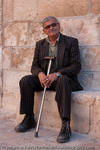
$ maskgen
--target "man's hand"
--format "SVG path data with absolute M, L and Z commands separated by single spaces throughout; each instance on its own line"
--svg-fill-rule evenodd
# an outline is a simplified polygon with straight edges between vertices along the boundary
M 57 76 L 56 73 L 52 73 L 48 75 L 47 78 L 48 79 L 46 83 L 46 86 L 49 88 L 54 81 L 57 80 Z
M 45 87 L 45 84 L 47 77 L 43 72 L 39 72 L 38 77 L 40 81 L 42 87 Z
M 38 75 L 40 82 L 42 87 L 46 87 L 45 86 L 49 88 L 54 81 L 57 80 L 57 76 L 56 73 L 52 73 L 47 76 L 42 72 L 41 71 Z

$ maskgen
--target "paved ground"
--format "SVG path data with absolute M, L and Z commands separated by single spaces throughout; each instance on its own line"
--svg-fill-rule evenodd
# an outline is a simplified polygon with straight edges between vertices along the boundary
M 59 131 L 53 129 L 49 129 L 41 127 L 40 128 L 39 133 L 39 137 L 37 138 L 34 137 L 35 130 L 32 130 L 26 133 L 16 133 L 14 130 L 14 128 L 16 124 L 15 115 L 11 112 L 8 113 L 8 112 L 2 109 L 0 109 L 0 150 L 100 150 L 100 143 L 99 139 L 94 139 L 86 135 L 80 134 L 73 132 L 72 136 L 69 142 L 64 144 L 59 144 L 56 142 L 56 138 L 58 134 Z

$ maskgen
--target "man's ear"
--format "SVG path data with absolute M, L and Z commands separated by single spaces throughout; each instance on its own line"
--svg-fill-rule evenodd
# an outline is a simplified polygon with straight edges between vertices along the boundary
M 43 28 L 43 32 L 46 34 L 45 28 L 44 30 Z

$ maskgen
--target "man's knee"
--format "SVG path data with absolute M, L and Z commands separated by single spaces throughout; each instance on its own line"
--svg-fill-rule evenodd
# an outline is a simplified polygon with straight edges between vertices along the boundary
M 22 85 L 27 85 L 27 83 L 29 79 L 29 75 L 22 77 L 20 81 L 19 82 L 20 87 L 24 86 Z

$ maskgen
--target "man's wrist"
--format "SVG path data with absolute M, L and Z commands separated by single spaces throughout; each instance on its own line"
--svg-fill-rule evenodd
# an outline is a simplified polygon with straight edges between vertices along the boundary
M 56 76 L 59 78 L 61 75 L 61 73 L 60 72 L 56 72 Z

